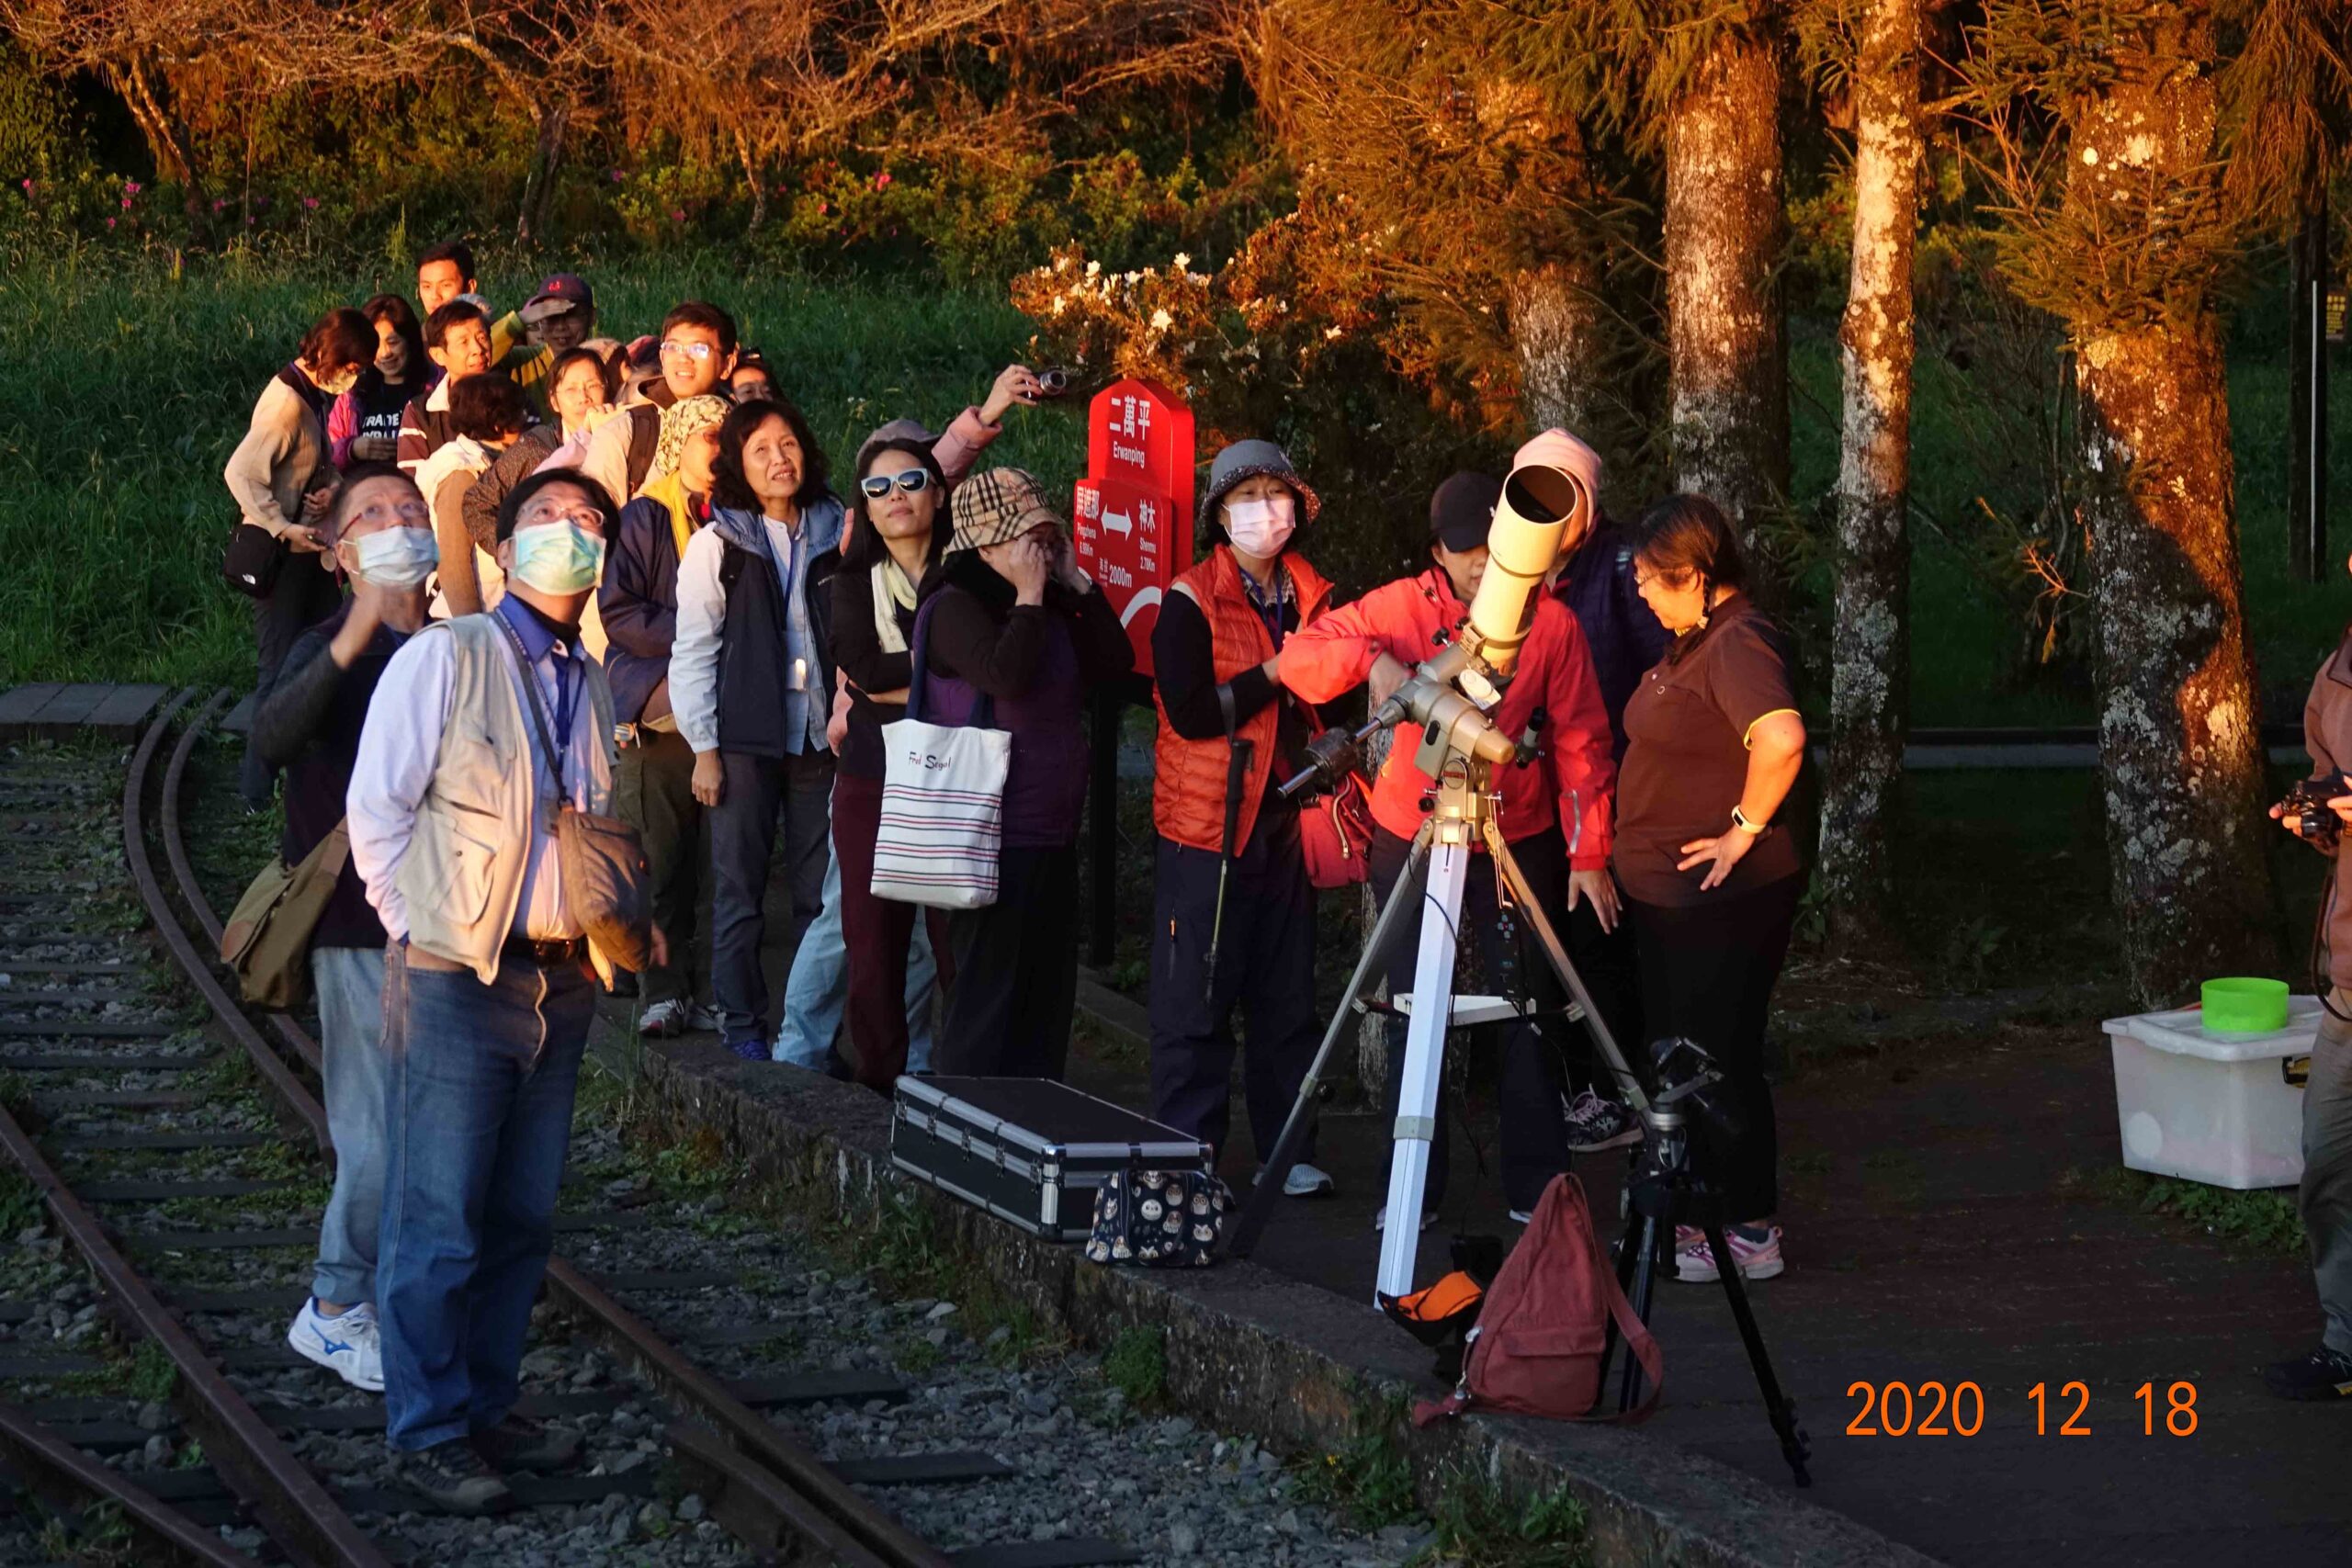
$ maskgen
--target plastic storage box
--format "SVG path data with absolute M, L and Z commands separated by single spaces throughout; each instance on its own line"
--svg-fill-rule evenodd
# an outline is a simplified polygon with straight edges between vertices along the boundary
M 2103 1026 L 2111 1042 L 2124 1164 L 2130 1168 L 2242 1190 L 2295 1185 L 2301 1176 L 2301 1131 L 2302 1088 L 2285 1081 L 2286 1062 L 2311 1052 L 2321 1012 L 2317 997 L 2290 998 L 2287 1027 L 2272 1032 L 2250 1034 L 2208 1031 L 2196 1008 L 2108 1020 Z

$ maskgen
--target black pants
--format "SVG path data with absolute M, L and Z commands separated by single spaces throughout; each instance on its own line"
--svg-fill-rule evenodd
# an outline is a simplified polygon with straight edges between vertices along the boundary
M 1721 1191 L 1729 1222 L 1766 1219 L 1777 1210 L 1777 1129 L 1762 1057 L 1771 993 L 1784 962 L 1804 880 L 1792 875 L 1745 893 L 1703 895 L 1704 902 L 1676 906 L 1633 903 L 1647 1026 L 1656 1038 L 1687 1037 L 1711 1053 L 1725 1075 L 1725 1088 L 1746 1125 L 1730 1147 L 1696 1146 L 1701 1170 Z
M 1075 844 L 1046 848 L 1004 848 L 1000 855 L 998 900 L 985 908 L 954 911 L 949 921 L 956 977 L 934 1055 L 933 1071 L 939 1075 L 1063 1077 L 1074 1007 L 1079 911 Z
M 713 872 L 712 988 L 725 1043 L 774 1039 L 775 1022 L 768 1018 L 768 989 L 762 952 L 765 923 L 764 906 L 780 815 L 786 830 L 785 874 L 791 901 L 790 951 L 797 952 L 801 938 L 821 909 L 822 888 L 830 856 L 830 800 L 834 763 L 830 751 L 769 759 L 722 750 L 723 784 L 719 804 L 708 812 Z
M 701 833 L 704 813 L 691 791 L 694 752 L 682 735 L 638 728 L 636 742 L 619 749 L 614 773 L 615 814 L 639 830 L 650 868 L 653 923 L 664 932 L 670 956 L 667 964 L 651 966 L 641 975 L 641 999 L 646 1007 L 666 1000 L 690 1001 L 694 993 L 697 903 L 703 879 Z
M 1545 908 L 1603 1022 L 1630 1065 L 1638 1072 L 1646 1067 L 1645 1022 L 1637 945 L 1631 911 L 1621 892 L 1620 918 L 1614 931 L 1603 931 L 1589 899 L 1563 917 L 1561 900 Z M 1571 1091 L 1589 1088 L 1604 1098 L 1623 1100 L 1623 1089 L 1613 1080 L 1597 1046 L 1590 1043 L 1580 1025 L 1571 1032 L 1581 1043 L 1569 1053 L 1566 1074 Z
M 1229 1023 L 1238 1005 L 1243 1014 L 1248 1043 L 1244 1069 L 1245 1100 L 1253 1142 L 1261 1161 L 1278 1140 L 1321 1033 L 1315 1001 L 1316 900 L 1299 846 L 1295 811 L 1264 810 L 1227 881 L 1216 973 L 1212 981 L 1205 962 L 1216 908 L 1221 857 L 1214 852 L 1158 841 L 1150 998 L 1152 1113 L 1155 1119 L 1224 1150 L 1229 1127 L 1230 1078 L 1236 1045 Z M 1298 1157 L 1312 1157 L 1312 1134 Z
M 1565 1079 L 1560 1054 L 1532 1023 L 1519 1023 L 1505 1032 L 1498 1087 L 1503 1181 L 1508 1205 L 1514 1211 L 1531 1211 L 1553 1178 L 1569 1168 L 1563 1100 Z M 1497 904 L 1495 870 L 1487 854 L 1478 853 L 1470 864 L 1460 923 L 1461 935 L 1475 939 L 1490 986 L 1526 997 L 1541 1009 L 1555 1009 L 1565 998 L 1532 933 L 1514 921 L 1514 933 L 1507 938 Z M 1512 843 L 1510 849 L 1540 904 L 1555 917 L 1564 901 L 1566 867 L 1564 839 L 1556 828 Z M 1413 990 L 1420 919 L 1409 910 L 1383 956 L 1391 996 Z M 1385 829 L 1376 830 L 1367 862 L 1373 886 L 1384 908 L 1393 894 L 1410 845 Z M 1387 1021 L 1386 1109 L 1393 1122 L 1400 1096 L 1405 1055 L 1406 1021 Z M 1450 1145 L 1445 1116 L 1440 1112 L 1424 1204 L 1435 1208 L 1444 1194 Z M 1449 1074 L 1460 1070 L 1450 1051 Z M 1520 956 L 1523 933 L 1526 963 Z
M 334 612 L 342 595 L 337 578 L 322 567 L 322 555 L 287 552 L 268 596 L 253 601 L 258 663 L 254 702 L 257 712 L 272 693 L 287 654 L 302 633 Z M 254 749 L 250 735 L 240 765 L 239 788 L 245 804 L 256 810 L 266 808 L 272 797 L 274 772 Z

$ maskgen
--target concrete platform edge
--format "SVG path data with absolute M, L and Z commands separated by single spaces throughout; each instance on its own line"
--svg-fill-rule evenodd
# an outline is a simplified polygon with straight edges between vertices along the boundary
M 899 1173 L 889 1165 L 888 1106 L 867 1091 L 789 1067 L 741 1061 L 710 1042 L 646 1042 L 647 1074 L 659 1109 L 681 1122 L 708 1128 L 812 1214 L 853 1221 L 876 1213 L 892 1193 L 909 1192 L 956 1253 L 1082 1345 L 1101 1348 L 1132 1325 L 1157 1325 L 1166 1334 L 1168 1397 L 1174 1406 L 1215 1427 L 1254 1432 L 1280 1452 L 1334 1451 L 1359 1433 L 1363 1411 L 1397 1410 L 1431 1393 L 1426 1355 L 1401 1335 L 1375 1330 L 1372 1310 L 1241 1260 L 1187 1274 L 1090 1266 L 1074 1247 L 1045 1244 Z M 1482 1474 L 1517 1495 L 1566 1485 L 1587 1506 L 1596 1563 L 1710 1568 L 1838 1568 L 1850 1564 L 1926 1565 L 1935 1560 L 1778 1486 L 1627 1428 L 1475 1416 L 1421 1431 L 1397 1425 L 1424 1497 L 1435 1495 L 1449 1473 Z

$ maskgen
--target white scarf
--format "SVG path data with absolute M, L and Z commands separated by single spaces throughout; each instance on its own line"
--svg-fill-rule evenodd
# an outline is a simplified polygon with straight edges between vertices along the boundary
M 887 654 L 907 653 L 909 646 L 897 623 L 897 609 L 914 610 L 917 601 L 916 586 L 895 558 L 888 554 L 870 570 L 874 620 L 879 649 Z

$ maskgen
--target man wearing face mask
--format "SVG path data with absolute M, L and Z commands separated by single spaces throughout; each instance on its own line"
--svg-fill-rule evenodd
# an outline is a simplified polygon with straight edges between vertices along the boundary
M 345 798 L 369 704 L 390 660 L 425 621 L 425 581 L 436 559 L 427 509 L 416 486 L 390 465 L 361 465 L 349 469 L 324 525 L 325 539 L 354 589 L 336 613 L 295 641 L 274 689 L 254 716 L 250 744 L 268 766 L 284 772 L 286 825 L 280 850 L 288 864 L 298 864 L 343 823 Z M 337 1156 L 334 1187 L 323 1218 L 311 1292 L 288 1329 L 288 1343 L 299 1353 L 369 1392 L 383 1388 L 374 1303 L 378 1229 L 384 1168 L 384 1102 L 388 1066 L 382 1047 L 381 1004 L 385 936 L 356 868 L 346 859 L 311 939 L 311 968 L 320 1015 L 324 1099 Z
M 1155 760 L 1154 817 L 1158 836 L 1150 1008 L 1153 1117 L 1223 1149 L 1227 1142 L 1234 1043 L 1229 1022 L 1238 1005 L 1246 1017 L 1245 1100 L 1253 1142 L 1261 1156 L 1277 1140 L 1318 1041 L 1314 980 L 1316 903 L 1299 836 L 1298 809 L 1276 790 L 1300 765 L 1313 715 L 1279 683 L 1285 641 L 1327 611 L 1332 588 L 1293 547 L 1298 526 L 1315 519 L 1320 502 L 1274 443 L 1247 439 L 1216 456 L 1200 513 L 1217 541 L 1207 558 L 1180 575 L 1164 602 L 1152 636 L 1159 724 Z M 1331 1192 L 1332 1179 L 1309 1162 L 1310 1145 L 1284 1181 L 1285 1194 L 1300 1198 Z
M 549 1247 L 577 1077 L 595 995 L 588 941 L 567 902 L 554 834 L 559 799 L 590 813 L 611 813 L 614 708 L 602 668 L 579 647 L 580 617 L 597 584 L 614 514 L 600 488 L 575 470 L 555 469 L 526 479 L 501 505 L 496 543 L 508 591 L 495 609 L 429 626 L 394 656 L 367 720 L 346 798 L 352 856 L 385 930 L 386 1167 L 379 1269 L 387 1437 L 407 1486 L 433 1507 L 470 1516 L 504 1509 L 514 1500 L 500 1472 L 560 1466 L 577 1454 L 579 1438 L 514 1414 L 520 1356 Z

